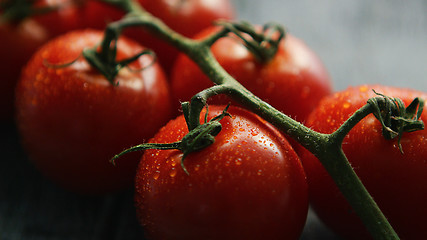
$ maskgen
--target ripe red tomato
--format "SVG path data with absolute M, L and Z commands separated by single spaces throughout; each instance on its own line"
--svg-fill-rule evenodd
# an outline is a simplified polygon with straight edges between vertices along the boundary
M 112 156 L 126 148 L 152 137 L 159 128 L 169 120 L 171 112 L 169 89 L 163 72 L 157 63 L 141 71 L 136 70 L 150 64 L 153 60 L 151 56 L 144 55 L 130 65 L 120 71 L 116 78 L 118 86 L 111 85 L 104 77 L 88 64 L 81 54 L 84 48 L 92 47 L 100 42 L 104 32 L 92 30 L 80 30 L 61 36 L 46 44 L 34 55 L 25 68 L 17 87 L 16 96 L 17 122 L 24 146 L 32 160 L 42 173 L 66 188 L 76 192 L 87 193 L 105 193 L 120 189 L 132 183 L 139 155 L 128 156 L 117 168 L 108 161 Z M 125 37 L 118 40 L 117 60 L 123 60 L 139 53 L 143 47 Z M 71 62 L 76 59 L 78 60 L 67 67 L 57 68 L 49 67 L 46 63 L 57 65 Z
M 425 224 L 427 193 L 427 130 L 418 131 L 404 134 L 401 141 L 404 154 L 400 153 L 397 140 L 386 140 L 382 135 L 382 127 L 380 123 L 373 115 L 369 115 L 353 128 L 343 142 L 343 149 L 352 166 L 398 234 L 403 239 L 421 239 L 427 235 Z M 300 153 L 309 181 L 309 190 L 312 204 L 317 213 L 324 222 L 340 234 L 350 239 L 367 239 L 367 234 L 362 224 L 317 159 L 307 151 Z M 310 115 L 306 124 L 314 130 L 324 133 L 330 133 L 337 129 L 344 121 L 358 109 L 366 104 L 367 100 L 375 95 L 371 89 L 388 96 L 401 98 L 406 106 L 416 97 L 427 98 L 427 94 L 413 90 L 375 85 L 364 85 L 346 89 L 322 100 L 319 105 Z M 425 110 L 422 114 L 421 119 L 427 119 L 427 114 Z
M 151 239 L 298 239 L 305 222 L 308 204 L 305 174 L 297 155 L 283 136 L 273 127 L 255 114 L 236 107 L 230 107 L 229 112 L 232 117 L 225 117 L 221 120 L 222 130 L 216 137 L 214 143 L 201 151 L 190 153 L 185 159 L 184 165 L 190 174 L 185 173 L 180 164 L 182 152 L 178 150 L 146 150 L 137 170 L 136 185 L 136 206 L 139 219 Z M 188 132 L 184 117 L 181 116 L 170 122 L 158 132 L 150 142 L 167 143 L 178 141 Z M 223 106 L 209 106 L 209 119 L 220 114 L 224 108 Z
M 206 28 L 212 25 L 213 21 L 220 19 L 230 19 L 234 18 L 234 11 L 231 2 L 227 0 L 146 0 L 138 0 L 139 3 L 149 12 L 160 19 L 171 28 L 184 36 L 191 37 Z M 179 52 L 173 47 L 143 30 L 137 29 L 139 30 L 129 32 L 128 35 L 135 39 L 143 45 L 154 50 L 166 72 L 169 72 Z
M 245 47 L 239 39 L 233 37 L 222 38 L 212 45 L 211 50 L 222 67 L 232 76 L 253 93 L 279 110 L 303 122 L 309 114 L 323 96 L 330 94 L 332 88 L 328 73 L 316 55 L 300 40 L 288 34 L 280 44 L 279 49 L 274 58 L 264 64 L 257 61 L 253 54 Z M 183 101 L 189 100 L 195 93 L 214 85 L 189 58 L 183 54 L 178 57 L 171 75 L 171 84 L 176 99 Z M 209 35 L 219 29 L 212 26 L 199 34 L 194 38 L 202 38 Z M 223 98 L 218 98 L 212 102 L 225 104 L 230 100 Z

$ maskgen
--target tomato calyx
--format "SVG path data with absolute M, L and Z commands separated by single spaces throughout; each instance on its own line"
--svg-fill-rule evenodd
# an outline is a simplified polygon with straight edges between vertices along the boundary
M 261 32 L 257 30 L 254 26 L 249 23 L 244 21 L 237 23 L 223 21 L 216 23 L 235 35 L 242 40 L 244 45 L 255 57 L 260 63 L 265 63 L 272 59 L 275 55 L 278 50 L 280 41 L 285 38 L 285 32 L 284 28 L 280 25 L 275 23 L 268 23 L 264 25 Z
M 82 54 L 84 58 L 88 61 L 88 63 L 106 77 L 107 80 L 113 85 L 117 85 L 120 83 L 115 82 L 115 78 L 121 69 L 127 66 L 130 70 L 135 71 L 135 70 L 128 67 L 129 64 L 135 61 L 144 55 L 150 55 L 154 58 L 148 65 L 136 70 L 137 71 L 141 71 L 151 66 L 155 61 L 156 57 L 154 52 L 150 50 L 146 49 L 143 50 L 137 54 L 128 58 L 118 61 L 116 60 L 117 46 L 117 37 L 109 41 L 108 42 L 106 37 L 101 44 L 100 50 L 98 50 L 98 46 L 88 49 L 83 50 Z
M 180 150 L 184 153 L 181 161 L 181 165 L 184 171 L 189 174 L 184 165 L 184 160 L 186 156 L 192 152 L 198 151 L 203 149 L 207 147 L 215 142 L 215 137 L 221 132 L 222 126 L 219 121 L 226 116 L 232 117 L 227 111 L 230 105 L 227 105 L 221 114 L 213 118 L 209 121 L 207 121 L 208 111 L 208 105 L 205 105 L 207 109 L 205 115 L 204 123 L 198 126 L 192 130 L 186 135 L 181 139 Z
M 398 145 L 401 152 L 403 155 L 403 150 L 401 144 L 401 139 L 404 132 L 411 132 L 425 129 L 424 128 L 424 124 L 422 120 L 420 120 L 421 114 L 423 110 L 424 104 L 424 99 L 416 97 L 406 108 L 401 99 L 397 98 L 392 98 L 376 92 L 373 90 L 379 97 L 375 97 L 368 100 L 368 103 L 372 105 L 374 109 L 373 115 L 380 121 L 383 128 L 382 132 L 384 137 L 389 140 L 398 137 Z
M 181 159 L 181 167 L 188 176 L 189 174 L 184 164 L 185 157 L 192 152 L 199 151 L 209 146 L 215 142 L 215 138 L 220 132 L 222 128 L 220 121 L 226 116 L 231 117 L 231 116 L 227 111 L 230 105 L 227 105 L 221 114 L 216 116 L 210 120 L 207 120 L 208 114 L 208 105 L 206 105 L 206 111 L 204 119 L 204 123 L 198 126 L 192 130 L 181 139 L 181 141 L 170 143 L 148 143 L 142 144 L 135 146 L 129 148 L 116 155 L 110 160 L 113 165 L 115 165 L 115 160 L 127 153 L 137 151 L 141 151 L 149 149 L 159 149 L 163 150 L 172 149 L 176 149 L 182 151 L 183 155 Z M 184 116 L 189 113 L 184 112 Z
M 147 68 L 153 65 L 156 60 L 156 56 L 154 52 L 148 49 L 143 49 L 138 53 L 132 56 L 118 61 L 116 58 L 117 54 L 117 44 L 119 33 L 115 33 L 113 38 L 109 37 L 105 37 L 101 43 L 101 47 L 97 45 L 91 48 L 84 49 L 78 57 L 71 61 L 66 63 L 57 64 L 53 64 L 46 61 L 43 62 L 46 67 L 51 68 L 64 68 L 69 66 L 75 63 L 79 59 L 83 56 L 88 63 L 106 78 L 109 83 L 116 86 L 120 84 L 114 80 L 118 74 L 120 70 L 126 67 L 133 72 L 138 71 L 142 71 Z M 148 55 L 153 56 L 149 64 L 138 69 L 132 68 L 128 65 L 139 59 L 142 55 Z

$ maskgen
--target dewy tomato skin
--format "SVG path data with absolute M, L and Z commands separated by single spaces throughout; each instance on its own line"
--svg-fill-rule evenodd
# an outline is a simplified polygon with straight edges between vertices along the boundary
M 423 130 L 404 134 L 401 140 L 403 154 L 399 151 L 397 139 L 387 140 L 382 136 L 382 128 L 380 122 L 371 114 L 358 123 L 350 132 L 343 142 L 343 150 L 354 169 L 398 234 L 401 239 L 423 239 L 427 234 L 425 226 L 425 217 L 427 213 L 427 163 L 427 130 Z M 309 182 L 310 199 L 313 207 L 321 219 L 336 232 L 349 239 L 369 239 L 368 234 L 364 227 L 318 160 L 311 154 L 304 149 L 300 154 Z M 322 133 L 331 133 L 341 125 L 349 116 L 366 103 L 368 99 L 375 96 L 372 89 L 382 94 L 402 99 L 406 106 L 416 97 L 427 99 L 427 94 L 414 90 L 376 85 L 364 85 L 357 87 L 352 87 L 325 98 L 320 102 L 318 107 L 311 113 L 307 121 L 307 126 Z M 424 109 L 421 118 L 425 122 L 427 118 L 427 113 Z
M 305 223 L 308 205 L 306 178 L 301 164 L 295 152 L 283 136 L 269 124 L 254 114 L 236 107 L 230 107 L 229 112 L 232 116 L 221 119 L 222 129 L 215 139 L 215 143 L 200 151 L 189 154 L 183 162 L 190 175 L 184 172 L 180 165 L 182 154 L 179 150 L 146 150 L 137 170 L 135 199 L 139 219 L 149 239 L 298 239 Z M 167 143 L 178 141 L 188 132 L 184 117 L 180 116 L 161 129 L 150 142 Z M 225 106 L 211 106 L 209 108 L 209 118 L 219 115 Z
M 109 162 L 110 158 L 124 149 L 147 140 L 154 135 L 156 131 L 168 121 L 171 115 L 171 108 L 168 84 L 163 72 L 157 63 L 140 71 L 141 67 L 148 66 L 153 61 L 151 56 L 146 55 L 129 65 L 130 69 L 122 68 L 116 78 L 117 86 L 112 85 L 80 55 L 83 49 L 99 43 L 103 36 L 103 31 L 81 30 L 64 35 L 46 44 L 37 52 L 26 66 L 16 91 L 17 124 L 25 149 L 36 166 L 44 175 L 65 188 L 78 193 L 93 194 L 112 192 L 131 185 L 140 154 L 126 156 L 119 166 L 114 166 Z M 117 60 L 131 57 L 140 52 L 142 47 L 125 37 L 118 40 Z M 48 65 L 59 65 L 72 62 L 78 60 L 66 67 L 54 67 Z
M 220 64 L 227 72 L 250 91 L 279 110 L 299 121 L 303 122 L 318 103 L 321 98 L 331 93 L 332 85 L 328 73 L 318 57 L 299 39 L 288 33 L 281 42 L 277 53 L 271 60 L 265 63 L 258 62 L 252 53 L 244 47 L 242 41 L 236 37 L 227 37 L 219 39 L 211 48 L 213 54 Z M 202 72 L 193 61 L 182 53 L 176 60 L 171 76 L 171 86 L 175 99 L 182 101 L 187 101 L 197 92 L 214 85 Z M 194 37 L 198 39 L 208 36 L 218 30 L 218 27 L 210 27 Z M 230 100 L 221 96 L 213 99 L 212 103 L 227 104 Z

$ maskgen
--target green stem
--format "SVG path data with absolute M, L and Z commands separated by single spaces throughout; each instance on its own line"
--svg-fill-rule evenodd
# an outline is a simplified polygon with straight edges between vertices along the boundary
M 360 218 L 369 232 L 370 232 L 374 239 L 400 239 L 374 200 L 368 192 L 358 177 L 349 163 L 342 149 L 342 143 L 345 137 L 352 128 L 364 118 L 375 111 L 375 109 L 372 104 L 368 103 L 358 110 L 333 133 L 329 135 L 324 148 L 318 148 L 320 149 L 325 149 L 319 152 L 317 156 L 324 167 L 334 179 L 337 185 L 344 196 L 349 202 L 356 213 Z
M 198 93 L 192 97 L 189 108 L 189 112 L 187 109 L 188 116 L 186 118 L 188 125 L 190 131 L 197 127 L 199 125 L 200 125 L 199 121 L 199 117 L 201 112 L 203 108 L 206 104 L 207 99 L 215 95 L 222 94 L 226 94 L 230 95 L 234 88 L 226 86 L 227 85 L 216 85 Z
M 311 152 L 318 157 L 337 185 L 367 227 L 374 239 L 380 239 L 395 240 L 399 238 L 361 182 L 353 170 L 341 148 L 342 140 L 355 124 L 373 111 L 369 104 L 358 111 L 335 132 L 331 134 L 324 134 L 316 132 L 310 129 L 277 110 L 254 95 L 228 74 L 218 63 L 210 50 L 210 46 L 219 36 L 211 36 L 205 39 L 193 40 L 186 38 L 170 29 L 162 22 L 145 11 L 134 1 L 126 0 L 118 6 L 123 7 L 129 14 L 121 21 L 112 24 L 109 26 L 121 28 L 131 26 L 142 26 L 189 56 L 211 80 L 218 86 L 201 92 L 192 98 L 190 106 L 184 105 L 190 112 L 188 117 L 189 127 L 193 129 L 200 125 L 199 121 L 200 113 L 208 98 L 214 94 L 223 93 L 230 95 L 233 99 L 271 123 L 291 137 L 295 139 Z M 226 34 L 227 30 L 223 30 L 221 34 Z

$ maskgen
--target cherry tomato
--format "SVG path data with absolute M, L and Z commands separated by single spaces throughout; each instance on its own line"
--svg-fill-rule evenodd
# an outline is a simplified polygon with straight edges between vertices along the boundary
M 398 140 L 386 140 L 382 135 L 382 127 L 379 121 L 371 114 L 356 125 L 350 132 L 343 142 L 343 150 L 354 169 L 398 234 L 403 239 L 423 239 L 427 234 L 425 224 L 427 193 L 427 130 L 423 130 L 409 133 L 404 133 L 401 142 L 403 154 L 399 151 Z M 367 234 L 362 224 L 317 159 L 307 151 L 300 153 L 309 181 L 309 190 L 312 204 L 317 213 L 324 222 L 340 234 L 350 239 L 368 239 Z M 406 89 L 376 85 L 365 85 L 346 89 L 322 100 L 318 107 L 311 113 L 306 123 L 310 128 L 325 133 L 330 133 L 337 129 L 344 121 L 358 109 L 366 104 L 367 100 L 375 95 L 371 89 L 388 96 L 401 98 L 406 106 L 416 97 L 427 98 L 427 94 L 417 91 Z M 424 110 L 420 119 L 427 119 L 427 114 Z
M 22 138 L 23 144 L 30 158 L 42 173 L 60 185 L 75 192 L 93 194 L 111 192 L 132 184 L 135 169 L 140 155 L 130 155 L 120 166 L 115 167 L 109 162 L 110 158 L 125 148 L 135 145 L 153 136 L 157 130 L 169 120 L 171 111 L 168 83 L 160 66 L 156 63 L 150 66 L 153 60 L 151 56 L 145 55 L 141 57 L 126 68 L 121 69 L 116 78 L 117 86 L 110 83 L 87 62 L 81 55 L 82 50 L 100 43 L 104 32 L 93 30 L 80 30 L 59 37 L 43 46 L 32 58 L 24 69 L 16 91 L 17 124 Z M 136 55 L 143 49 L 140 45 L 126 38 L 120 38 L 117 47 L 117 61 Z M 73 62 L 70 66 L 57 67 L 53 66 Z
M 230 37 L 222 38 L 213 44 L 211 50 L 222 67 L 232 76 L 250 91 L 276 108 L 299 121 L 304 121 L 309 114 L 323 96 L 330 94 L 332 88 L 328 73 L 317 56 L 300 40 L 288 34 L 280 43 L 278 51 L 274 57 L 266 63 L 259 63 L 254 56 L 242 43 L 237 37 Z M 176 100 L 187 101 L 197 92 L 214 85 L 187 56 L 181 54 L 176 61 L 171 76 L 171 84 Z M 215 27 L 211 27 L 194 37 L 198 39 L 209 35 L 219 29 Z M 229 98 L 218 98 L 212 102 L 227 104 Z
M 226 19 L 231 20 L 234 16 L 234 11 L 231 2 L 228 0 L 138 0 L 139 3 L 149 12 L 160 19 L 171 28 L 184 36 L 191 37 L 197 33 L 210 26 L 211 26 L 214 21 L 220 19 Z M 166 72 L 169 72 L 178 54 L 177 50 L 162 40 L 142 30 L 139 29 L 134 31 L 130 31 L 128 35 L 140 42 L 143 45 L 154 50 Z
M 146 150 L 137 170 L 136 185 L 136 206 L 139 219 L 151 239 L 298 239 L 305 222 L 308 205 L 307 189 L 305 174 L 297 155 L 284 137 L 272 126 L 256 115 L 241 108 L 230 107 L 229 112 L 232 117 L 225 117 L 221 120 L 222 130 L 215 138 L 215 143 L 200 151 L 191 153 L 186 157 L 184 163 L 189 175 L 184 172 L 180 165 L 183 154 L 178 150 Z M 181 116 L 170 122 L 158 132 L 150 142 L 161 143 L 168 143 L 181 140 L 188 132 L 184 117 Z M 211 105 L 209 109 L 209 119 L 220 114 L 225 107 Z

